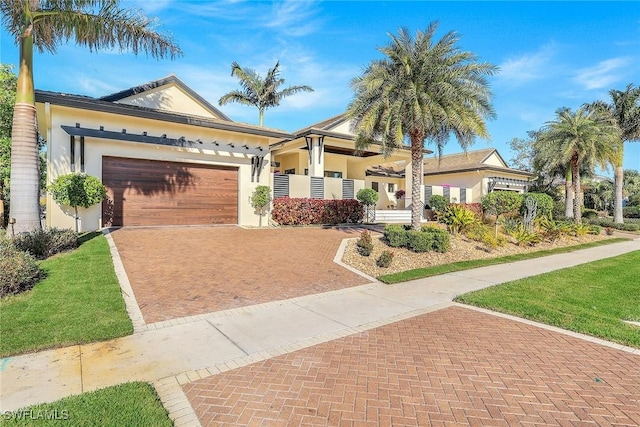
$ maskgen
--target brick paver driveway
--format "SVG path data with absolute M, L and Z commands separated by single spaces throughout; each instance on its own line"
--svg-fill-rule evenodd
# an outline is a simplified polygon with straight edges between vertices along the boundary
M 112 236 L 120 253 L 126 271 L 145 320 L 148 323 L 323 292 L 367 283 L 367 280 L 332 262 L 342 239 L 360 235 L 356 231 L 313 228 L 277 229 L 244 229 L 237 227 L 177 227 L 173 228 L 125 228 L 113 231 Z
M 460 307 L 452 307 L 315 346 L 190 383 L 182 387 L 204 426 L 341 426 L 540 425 L 640 425 L 640 357 L 635 355 L 522 323 Z

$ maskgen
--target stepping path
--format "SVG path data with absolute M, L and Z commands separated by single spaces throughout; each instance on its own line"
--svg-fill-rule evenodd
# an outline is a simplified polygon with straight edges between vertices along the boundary
M 14 410 L 27 405 L 43 402 L 128 381 L 140 380 L 153 382 L 176 425 L 200 425 L 184 390 L 195 403 L 201 383 L 192 386 L 186 385 L 252 363 L 265 361 L 305 349 L 307 355 L 314 354 L 310 347 L 358 334 L 376 334 L 387 325 L 397 323 L 393 328 L 414 327 L 405 320 L 418 317 L 428 324 L 433 312 L 452 305 L 451 301 L 456 295 L 500 283 L 614 256 L 640 249 L 640 239 L 541 258 L 453 273 L 391 286 L 375 283 L 295 298 L 149 324 L 140 323 L 133 335 L 100 343 L 76 346 L 7 358 L 0 365 L 0 410 Z M 640 350 L 609 344 L 601 340 L 586 337 L 587 341 L 605 344 L 608 350 L 640 367 Z M 541 327 L 568 336 L 585 337 L 548 327 Z M 456 308 L 454 314 L 472 310 Z M 480 319 L 492 317 L 485 314 Z M 200 409 L 201 402 L 194 405 Z

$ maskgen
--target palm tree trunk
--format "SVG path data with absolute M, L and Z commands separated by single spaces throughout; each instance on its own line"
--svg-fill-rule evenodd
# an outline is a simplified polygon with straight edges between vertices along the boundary
M 265 109 L 261 108 L 259 110 L 259 126 L 262 127 L 263 127 L 263 122 L 264 110 Z
M 622 165 L 617 165 L 619 166 L 615 166 L 614 173 L 614 183 L 615 187 L 614 200 L 614 222 L 622 224 L 624 220 L 623 219 L 622 199 L 623 197 L 623 169 Z
M 420 200 L 420 188 L 423 177 L 421 177 L 423 156 L 423 148 L 424 140 L 417 137 L 411 136 L 411 160 L 412 164 L 411 171 L 412 175 L 411 190 L 411 225 L 414 230 L 420 230 L 423 206 Z
M 572 177 L 572 171 L 570 167 L 567 167 L 565 185 L 565 217 L 569 218 L 573 218 L 573 203 L 574 197 Z
M 573 208 L 573 212 L 574 222 L 581 223 L 581 199 L 580 195 L 581 191 L 581 187 L 579 171 L 580 166 L 577 158 L 572 159 L 571 166 L 572 164 L 573 184 L 574 189 Z
M 37 143 L 37 117 L 35 105 L 35 97 L 32 68 L 33 60 L 33 38 L 30 27 L 20 38 L 20 64 L 17 83 L 16 104 L 14 109 L 12 130 L 11 173 L 11 193 L 10 217 L 15 219 L 15 231 L 19 233 L 41 228 L 39 202 L 39 161 Z

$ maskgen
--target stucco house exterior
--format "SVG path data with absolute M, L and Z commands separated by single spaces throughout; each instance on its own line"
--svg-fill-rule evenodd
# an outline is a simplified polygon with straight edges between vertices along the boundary
M 493 191 L 514 191 L 520 193 L 527 191 L 531 180 L 535 178 L 537 174 L 510 168 L 495 148 L 488 148 L 461 153 L 446 155 L 439 157 L 432 157 L 424 159 L 424 181 L 426 197 L 431 194 L 439 194 L 439 188 L 453 188 L 457 187 L 471 189 L 471 197 L 458 196 L 456 202 L 479 203 L 483 196 Z
M 39 133 L 47 140 L 47 178 L 50 183 L 60 175 L 72 172 L 83 172 L 100 178 L 109 191 L 103 204 L 80 210 L 80 231 L 93 230 L 108 226 L 137 226 L 227 224 L 258 226 L 261 217 L 250 205 L 250 197 L 258 184 L 272 187 L 274 197 L 305 197 L 329 199 L 352 199 L 361 188 L 374 188 L 380 195 L 377 207 L 379 220 L 389 219 L 382 214 L 394 211 L 396 220 L 408 220 L 410 216 L 411 165 L 409 147 L 401 148 L 385 159 L 375 143 L 365 150 L 356 150 L 351 124 L 344 114 L 314 124 L 293 133 L 235 122 L 173 75 L 100 98 L 36 90 Z M 424 205 L 431 194 L 441 194 L 456 202 L 479 201 L 481 196 L 495 189 L 524 191 L 532 174 L 510 169 L 495 150 L 480 150 L 461 154 L 425 159 L 422 165 L 424 173 L 419 202 Z M 72 208 L 59 206 L 48 193 L 46 201 L 46 227 L 74 228 Z M 405 198 L 397 201 L 394 196 L 397 190 L 406 190 Z M 433 152 L 425 149 L 423 153 L 427 156 Z
M 80 212 L 80 230 L 91 230 L 113 225 L 235 224 L 258 225 L 260 216 L 251 208 L 249 199 L 256 186 L 270 183 L 270 144 L 291 137 L 287 132 L 234 122 L 189 88 L 175 76 L 165 78 L 104 97 L 98 98 L 41 91 L 36 91 L 39 132 L 47 141 L 47 175 L 49 183 L 60 175 L 72 172 L 83 172 L 100 178 L 108 189 L 107 201 Z M 58 205 L 47 195 L 46 227 L 74 228 L 74 220 L 70 211 Z

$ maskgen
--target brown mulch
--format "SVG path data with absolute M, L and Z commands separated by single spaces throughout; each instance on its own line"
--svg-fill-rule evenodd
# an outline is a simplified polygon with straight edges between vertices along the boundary
M 534 246 L 522 247 L 516 245 L 513 239 L 501 247 L 489 250 L 481 243 L 471 240 L 463 235 L 451 236 L 451 248 L 445 253 L 430 252 L 416 253 L 404 248 L 394 248 L 387 245 L 381 235 L 377 234 L 373 236 L 373 251 L 369 257 L 362 256 L 357 252 L 355 239 L 349 242 L 341 261 L 373 277 L 414 269 L 477 259 L 494 258 L 523 253 L 533 252 L 581 244 L 611 238 L 611 236 L 602 235 L 564 236 L 553 242 L 543 241 Z M 391 266 L 387 268 L 376 267 L 376 260 L 384 250 L 391 251 L 394 255 Z

